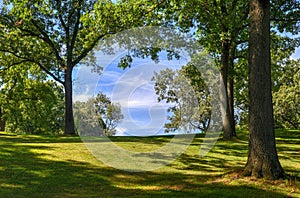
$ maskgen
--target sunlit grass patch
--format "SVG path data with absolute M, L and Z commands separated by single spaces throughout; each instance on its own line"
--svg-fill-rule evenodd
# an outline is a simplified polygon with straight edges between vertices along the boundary
M 299 147 L 298 140 L 300 131 L 277 131 L 277 144 L 279 157 L 283 167 L 288 174 L 293 175 L 292 179 L 275 181 L 266 181 L 262 179 L 254 179 L 250 177 L 241 177 L 241 172 L 246 164 L 248 143 L 246 132 L 240 132 L 241 139 L 235 139 L 231 141 L 218 141 L 207 155 L 200 157 L 199 152 L 204 139 L 204 135 L 197 135 L 186 151 L 170 164 L 157 170 L 145 172 L 128 172 L 115 169 L 104 164 L 91 154 L 79 137 L 65 136 L 50 136 L 20 135 L 0 133 L 0 197 L 258 197 L 300 197 L 300 185 L 298 179 L 300 175 Z M 171 137 L 147 137 L 143 138 L 133 137 L 111 137 L 111 141 L 125 149 L 141 152 L 154 150 L 170 142 Z

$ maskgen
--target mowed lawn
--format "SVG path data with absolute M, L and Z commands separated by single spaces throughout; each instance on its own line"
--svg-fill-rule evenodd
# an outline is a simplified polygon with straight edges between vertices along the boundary
M 246 177 L 241 177 L 240 173 L 245 165 L 247 157 L 247 132 L 238 132 L 239 139 L 227 142 L 219 140 L 211 151 L 204 157 L 199 157 L 199 149 L 204 137 L 199 134 L 184 153 L 172 163 L 155 171 L 141 172 L 136 173 L 123 171 L 109 167 L 98 160 L 89 152 L 79 137 L 51 136 L 20 135 L 5 133 L 0 133 L 0 197 L 76 197 L 300 197 L 300 130 L 276 131 L 278 152 L 281 163 L 286 172 L 294 177 L 288 180 L 268 181 Z M 172 137 L 149 137 L 145 138 L 131 137 L 113 137 L 112 140 L 121 147 L 131 150 L 139 150 L 139 148 L 155 149 L 169 142 Z

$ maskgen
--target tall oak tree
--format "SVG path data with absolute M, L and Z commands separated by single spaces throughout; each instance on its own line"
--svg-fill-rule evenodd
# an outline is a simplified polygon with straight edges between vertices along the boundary
M 270 38 L 270 0 L 249 0 L 249 47 L 248 51 L 249 55 L 248 59 L 249 65 L 249 132 L 250 130 L 249 139 L 248 160 L 243 174 L 256 177 L 262 177 L 268 179 L 274 179 L 283 178 L 285 174 L 278 159 L 275 141 L 274 125 L 272 101 L 271 74 Z

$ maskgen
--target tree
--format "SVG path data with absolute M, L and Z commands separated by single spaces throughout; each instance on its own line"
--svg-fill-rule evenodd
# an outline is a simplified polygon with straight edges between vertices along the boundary
M 220 79 L 221 87 L 225 86 L 225 93 L 220 90 L 220 100 L 224 135 L 224 139 L 230 139 L 236 135 L 235 129 L 234 110 L 234 86 L 234 61 L 236 57 L 237 48 L 241 43 L 246 42 L 245 29 L 247 27 L 248 5 L 246 1 L 232 1 L 224 0 L 218 1 L 212 0 L 208 1 L 198 0 L 192 0 L 188 1 L 171 1 L 170 5 L 165 11 L 170 14 L 168 21 L 171 25 L 175 23 L 184 31 L 190 32 L 192 28 L 195 32 L 195 35 L 198 40 L 210 53 L 214 54 L 217 61 L 220 73 Z M 171 6 L 172 12 L 168 11 Z
M 212 53 L 214 54 L 217 59 L 221 74 L 221 80 L 227 88 L 225 95 L 220 95 L 222 102 L 228 101 L 227 105 L 222 106 L 222 112 L 224 131 L 224 138 L 229 139 L 235 135 L 234 105 L 239 104 L 242 102 L 247 102 L 247 95 L 243 93 L 248 91 L 244 88 L 247 83 L 247 77 L 241 78 L 247 74 L 247 63 L 242 59 L 247 59 L 247 53 L 245 53 L 248 46 L 248 34 L 247 30 L 248 22 L 248 1 L 229 1 L 225 0 L 217 1 L 213 0 L 209 1 L 195 0 L 188 1 L 170 1 L 164 15 L 169 17 L 162 21 L 168 23 L 168 25 L 174 25 L 179 26 L 183 31 L 192 32 L 198 39 L 201 44 Z M 299 2 L 292 0 L 286 1 L 272 1 L 272 26 L 278 30 L 295 33 L 298 32 L 299 22 Z M 247 105 L 242 104 L 241 106 L 244 110 L 247 109 Z M 237 89 L 233 86 L 237 84 L 242 89 Z M 241 58 L 242 62 L 237 65 Z M 238 103 L 234 98 L 238 98 Z
M 106 38 L 110 35 L 131 27 L 143 24 L 142 17 L 153 11 L 160 3 L 153 4 L 153 1 L 145 2 L 119 1 L 116 4 L 111 1 L 84 0 L 58 0 L 44 1 L 40 0 L 34 1 L 24 1 L 11 0 L 6 2 L 10 9 L 2 9 L 2 13 L 0 19 L 0 52 L 6 55 L 6 59 L 13 60 L 3 66 L 12 67 L 23 62 L 30 62 L 37 65 L 52 78 L 64 86 L 65 100 L 65 134 L 75 134 L 72 101 L 72 75 L 74 67 L 88 58 L 93 63 L 92 54 L 89 54 L 98 42 Z
M 76 101 L 74 104 L 74 120 L 76 128 L 76 132 L 81 136 L 101 136 L 105 135 L 104 131 L 101 128 L 98 121 L 98 116 L 97 116 L 94 103 L 96 101 L 93 99 L 89 99 L 88 101 L 84 102 Z
M 46 75 L 40 71 L 36 70 L 36 66 L 29 64 L 22 64 L 5 70 L 0 70 L 0 77 L 1 81 L 0 86 L 0 107 L 2 111 L 2 120 L 5 121 L 5 130 L 14 132 L 25 133 L 39 133 L 37 134 L 60 133 L 63 129 L 63 88 L 54 82 L 46 79 Z
M 300 60 L 289 60 L 283 59 L 281 67 L 277 67 L 277 71 L 276 80 L 274 80 L 274 84 L 276 84 L 273 89 L 274 90 L 273 95 L 274 116 L 275 122 L 275 127 L 280 128 L 300 129 L 300 108 L 299 104 L 300 98 L 300 93 L 299 89 L 300 83 Z
M 115 135 L 117 126 L 123 118 L 123 114 L 121 112 L 121 106 L 117 103 L 112 103 L 110 99 L 104 94 L 100 92 L 95 98 L 92 98 L 85 102 L 81 102 L 77 101 L 74 105 L 74 116 L 77 128 L 80 135 L 95 136 L 103 135 L 110 136 Z
M 271 69 L 270 44 L 270 0 L 250 0 L 249 3 L 250 8 L 249 13 L 250 16 L 249 21 L 249 82 L 249 143 L 248 158 L 246 166 L 244 170 L 244 175 L 258 177 L 262 177 L 268 179 L 276 179 L 283 178 L 285 175 L 279 161 L 276 149 L 274 129 L 273 110 L 272 106 Z
M 117 126 L 123 118 L 123 116 L 121 112 L 121 108 L 120 104 L 116 103 L 112 103 L 110 99 L 104 94 L 100 92 L 95 99 L 94 103 L 98 120 L 99 123 L 105 134 L 105 135 L 110 136 L 115 135 Z
M 165 125 L 165 131 L 168 132 L 180 131 L 182 130 L 188 133 L 193 131 L 200 132 L 205 132 L 209 129 L 211 114 L 210 94 L 207 86 L 205 83 L 200 71 L 193 65 L 189 64 L 178 70 L 166 69 L 159 72 L 160 73 L 155 72 L 152 79 L 155 83 L 155 90 L 158 97 L 158 102 L 164 101 L 172 105 L 168 109 L 168 111 L 171 115 L 168 116 L 168 121 Z

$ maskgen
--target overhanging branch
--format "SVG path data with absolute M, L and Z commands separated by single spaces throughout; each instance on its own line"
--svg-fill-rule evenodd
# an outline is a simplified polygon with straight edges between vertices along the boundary
M 25 57 L 22 56 L 17 54 L 18 53 L 12 52 L 14 51 L 4 50 L 0 49 L 1 52 L 5 52 L 10 54 L 21 60 L 8 66 L 9 67 L 11 67 L 25 62 L 29 62 L 37 64 L 44 72 L 53 78 L 53 79 L 62 84 L 64 84 L 64 83 L 61 79 L 56 76 L 45 67 L 39 62 L 33 59 L 32 59 Z
M 89 52 L 94 48 L 99 41 L 101 39 L 108 35 L 112 34 L 114 33 L 108 33 L 100 35 L 99 35 L 93 42 L 89 47 L 84 49 L 80 56 L 77 57 L 72 63 L 72 67 L 73 67 L 79 63 L 82 59 L 86 57 Z
M 62 58 L 60 57 L 59 52 L 56 48 L 54 44 L 49 37 L 47 33 L 38 26 L 35 21 L 31 20 L 31 22 L 38 30 L 42 35 L 42 37 L 40 37 L 42 40 L 48 44 L 54 53 L 57 59 L 60 63 L 62 65 L 63 65 L 63 61 L 64 62 Z

